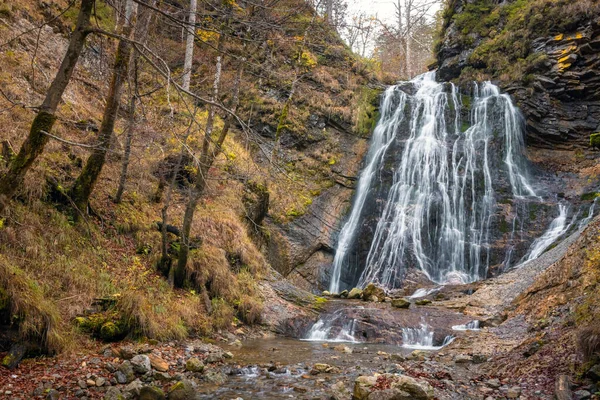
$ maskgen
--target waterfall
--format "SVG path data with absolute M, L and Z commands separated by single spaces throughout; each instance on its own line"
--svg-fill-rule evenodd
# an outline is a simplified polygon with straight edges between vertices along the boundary
M 435 73 L 431 72 L 388 89 L 383 98 L 381 114 L 358 186 L 350 216 L 340 232 L 329 290 L 334 293 L 342 290 L 341 273 L 349 264 L 349 255 L 361 227 L 361 220 L 369 195 L 381 185 L 379 174 L 392 174 L 392 181 L 378 218 L 366 261 L 358 282 L 358 287 L 373 282 L 388 288 L 400 287 L 408 267 L 417 268 L 430 280 L 439 284 L 471 282 L 486 277 L 490 255 L 490 228 L 497 209 L 495 183 L 503 182 L 513 199 L 538 198 L 526 175 L 521 115 L 507 96 L 491 83 L 475 84 L 470 106 L 464 103 L 455 85 L 435 82 Z M 465 130 L 459 113 L 463 106 L 470 109 L 470 122 Z
M 530 261 L 538 257 L 559 238 L 565 234 L 571 225 L 572 224 L 567 224 L 567 215 L 568 207 L 563 204 L 559 204 L 559 214 L 551 223 L 546 232 L 532 243 L 530 250 L 524 261 Z
M 434 346 L 434 333 L 427 324 L 423 323 L 419 328 L 403 328 L 402 333 L 403 343 L 402 347 L 411 349 L 428 350 L 438 350 L 452 342 L 454 337 L 450 336 L 446 336 L 442 345 L 440 346 Z

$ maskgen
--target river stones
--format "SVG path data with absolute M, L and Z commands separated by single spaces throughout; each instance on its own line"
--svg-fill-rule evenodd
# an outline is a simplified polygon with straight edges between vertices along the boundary
M 361 289 L 357 288 L 353 288 L 348 294 L 348 299 L 358 299 L 362 297 L 363 292 Z
M 365 288 L 363 291 L 363 296 L 362 296 L 365 301 L 376 302 L 383 301 L 385 298 L 385 291 L 381 288 L 372 283 L 369 283 Z
M 372 400 L 380 398 L 402 400 L 429 400 L 434 398 L 434 388 L 427 382 L 403 375 L 383 374 L 376 374 L 372 376 L 359 376 L 355 381 L 352 400 Z
M 407 309 L 409 308 L 411 303 L 407 300 L 403 298 L 395 298 L 397 299 L 392 299 L 391 304 L 392 306 L 396 308 Z

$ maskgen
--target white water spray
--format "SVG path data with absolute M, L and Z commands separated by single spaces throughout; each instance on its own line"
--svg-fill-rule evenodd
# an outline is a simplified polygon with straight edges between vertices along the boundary
M 490 228 L 496 208 L 494 184 L 499 169 L 510 185 L 513 197 L 520 198 L 536 195 L 526 176 L 524 165 L 521 117 L 507 95 L 502 95 L 497 87 L 488 82 L 476 86 L 472 102 L 470 127 L 462 132 L 459 110 L 462 106 L 458 90 L 454 85 L 435 82 L 435 73 L 427 73 L 410 81 L 415 93 L 410 94 L 401 89 L 407 83 L 387 89 L 383 103 L 380 122 L 375 130 L 365 169 L 360 178 L 352 211 L 339 236 L 339 242 L 334 261 L 330 292 L 338 292 L 342 289 L 340 280 L 343 266 L 347 265 L 350 251 L 360 227 L 360 219 L 368 193 L 378 181 L 374 179 L 380 169 L 384 167 L 383 158 L 396 156 L 385 152 L 396 141 L 403 145 L 393 173 L 393 182 L 376 228 L 358 287 L 373 282 L 388 288 L 400 287 L 407 268 L 411 266 L 420 269 L 430 280 L 440 284 L 472 282 L 486 276 L 489 263 Z M 498 151 L 502 152 L 502 166 L 494 164 L 494 156 Z M 496 137 L 503 138 L 501 149 L 494 148 Z
M 446 336 L 441 346 L 434 346 L 434 331 L 426 324 L 423 322 L 419 328 L 403 328 L 402 331 L 403 342 L 402 347 L 410 349 L 429 350 L 438 350 L 451 343 L 455 338 L 451 336 Z
M 545 233 L 534 241 L 531 246 L 528 254 L 526 257 L 525 261 L 530 261 L 538 257 L 559 238 L 565 234 L 571 225 L 572 224 L 567 224 L 567 219 L 568 207 L 564 204 L 559 204 L 559 215 L 553 220 Z

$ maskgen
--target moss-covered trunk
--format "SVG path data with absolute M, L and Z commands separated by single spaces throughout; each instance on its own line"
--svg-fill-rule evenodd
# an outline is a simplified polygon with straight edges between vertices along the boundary
M 76 27 L 72 34 L 67 51 L 56 75 L 48 90 L 45 98 L 31 126 L 29 134 L 22 145 L 18 153 L 10 163 L 9 168 L 5 175 L 0 178 L 0 194 L 9 198 L 13 197 L 31 165 L 43 151 L 50 137 L 46 134 L 51 132 L 56 119 L 55 114 L 64 92 L 71 78 L 83 49 L 88 31 L 91 16 L 95 0 L 82 0 Z M 0 210 L 4 207 L 0 201 Z
M 74 205 L 77 209 L 76 215 L 80 215 L 86 211 L 90 196 L 101 172 L 105 162 L 107 153 L 111 144 L 114 132 L 114 128 L 118 113 L 123 86 L 127 78 L 132 46 L 129 40 L 120 40 L 118 44 L 113 72 L 108 95 L 101 126 L 97 145 L 92 152 L 79 176 L 74 183 L 71 189 L 70 194 Z M 123 29 L 123 35 L 128 38 L 131 36 L 132 26 L 128 18 L 126 24 Z

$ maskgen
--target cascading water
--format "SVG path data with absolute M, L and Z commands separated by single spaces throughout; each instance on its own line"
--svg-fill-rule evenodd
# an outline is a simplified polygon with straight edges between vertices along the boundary
M 438 350 L 451 343 L 454 337 L 450 336 L 446 336 L 441 346 L 434 346 L 434 333 L 427 324 L 423 323 L 419 328 L 402 328 L 402 334 L 403 342 L 402 347 L 410 349 L 429 350 Z
M 571 225 L 572 224 L 567 224 L 567 215 L 568 207 L 563 204 L 559 204 L 559 214 L 551 223 L 547 231 L 532 243 L 530 251 L 524 261 L 530 261 L 538 257 L 559 238 L 565 234 Z
M 456 325 L 452 326 L 452 329 L 456 331 L 476 331 L 480 330 L 480 321 L 476 320 L 474 320 L 466 324 L 460 325 Z
M 435 83 L 435 73 L 427 73 L 409 82 L 389 88 L 383 96 L 380 121 L 374 132 L 365 168 L 360 177 L 350 217 L 340 232 L 330 285 L 330 292 L 337 292 L 356 283 L 341 280 L 342 271 L 350 265 L 350 251 L 357 238 L 369 197 L 384 185 L 380 175 L 391 174 L 391 181 L 381 209 L 370 245 L 358 283 L 361 287 L 372 281 L 388 288 L 400 287 L 408 267 L 418 268 L 432 281 L 440 284 L 470 282 L 486 277 L 490 261 L 490 232 L 494 216 L 498 211 L 495 186 L 496 182 L 503 183 L 502 190 L 513 199 L 539 199 L 527 178 L 520 115 L 507 94 L 501 94 L 497 87 L 488 82 L 475 86 L 470 109 L 470 124 L 464 129 L 461 118 L 462 98 L 454 84 Z
M 330 315 L 324 315 L 314 324 L 302 340 L 309 341 L 338 342 L 346 342 L 355 343 L 359 342 L 354 338 L 356 324 L 356 320 L 346 318 L 343 313 L 344 309 L 340 309 Z

